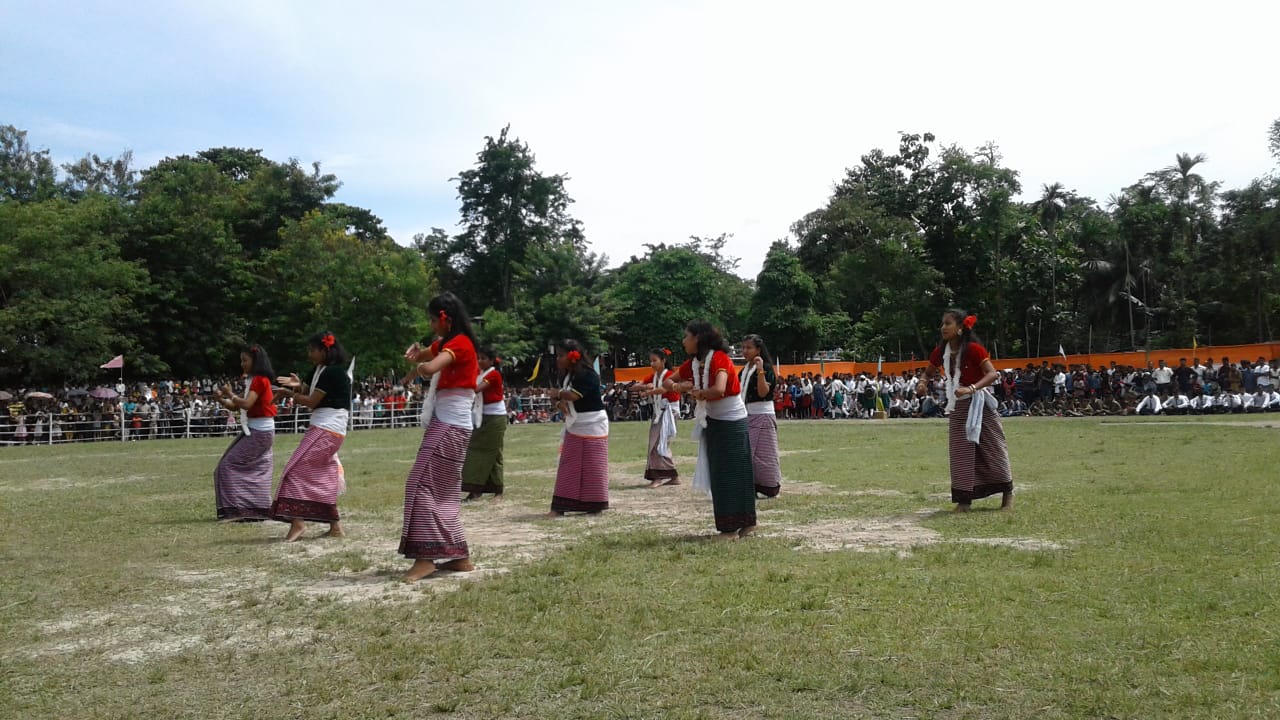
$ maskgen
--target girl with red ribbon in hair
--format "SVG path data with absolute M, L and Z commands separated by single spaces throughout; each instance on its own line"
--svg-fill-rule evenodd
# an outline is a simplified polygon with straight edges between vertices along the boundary
M 589 362 L 582 343 L 568 338 L 560 344 L 556 352 L 557 367 L 563 375 L 562 388 L 556 396 L 565 417 L 563 435 L 551 508 L 550 517 L 562 516 L 565 512 L 576 511 L 596 514 L 608 508 L 608 445 L 609 423 L 602 397 L 600 379 Z
M 999 380 L 999 374 L 973 329 L 978 318 L 959 309 L 948 309 L 942 316 L 940 345 L 932 351 L 926 371 L 926 380 L 917 387 L 920 394 L 927 392 L 927 382 L 941 372 L 945 379 L 949 420 L 949 439 L 951 494 L 957 512 L 969 511 L 972 500 L 1002 493 L 1002 508 L 1012 507 L 1013 485 L 1006 441 L 994 397 L 988 388 Z
M 404 577 L 409 582 L 420 580 L 439 569 L 464 572 L 474 570 L 459 515 L 463 467 L 474 426 L 472 408 L 476 393 L 478 366 L 475 338 L 470 323 L 470 316 L 460 300 L 450 291 L 431 299 L 428 307 L 431 329 L 438 339 L 425 348 L 415 343 L 406 350 L 405 358 L 416 363 L 406 383 L 416 377 L 430 377 L 430 383 L 423 410 L 424 436 L 413 467 L 406 480 L 404 515 L 399 553 L 415 561 Z
M 274 418 L 276 413 L 271 386 L 275 373 L 265 350 L 256 344 L 245 347 L 240 354 L 240 365 L 245 381 L 243 396 L 237 396 L 229 385 L 214 389 L 215 400 L 229 410 L 239 410 L 241 430 L 223 455 L 214 471 L 216 512 L 218 520 L 224 522 L 248 522 L 268 519 L 272 500 Z
M 679 474 L 674 462 L 670 443 L 677 433 L 676 419 L 681 396 L 679 392 L 669 391 L 664 388 L 664 382 L 671 374 L 668 364 L 672 351 L 664 347 L 652 349 L 649 354 L 653 374 L 645 381 L 649 386 L 642 395 L 652 398 L 654 413 L 650 426 L 647 461 L 644 478 L 651 481 L 649 488 L 679 484 Z
M 316 366 L 310 384 L 303 383 L 296 374 L 276 378 L 281 388 L 279 394 L 311 409 L 309 427 L 285 467 L 271 512 L 273 519 L 289 522 L 290 528 L 284 540 L 291 542 L 298 540 L 304 532 L 306 521 L 329 523 L 327 537 L 340 537 L 344 535 L 336 505 L 337 497 L 345 488 L 342 465 L 336 456 L 346 436 L 351 399 L 351 380 L 343 366 L 348 356 L 332 333 L 321 331 L 307 340 L 308 358 Z

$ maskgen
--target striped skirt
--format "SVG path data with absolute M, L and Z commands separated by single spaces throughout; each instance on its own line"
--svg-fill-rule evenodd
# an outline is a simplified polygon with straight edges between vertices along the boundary
M 770 498 L 777 496 L 781 488 L 781 476 L 778 447 L 776 417 L 768 414 L 748 415 L 748 429 L 755 491 Z
M 218 520 L 260 521 L 270 517 L 273 468 L 273 443 L 274 433 L 269 431 L 254 431 L 249 435 L 237 434 L 217 465 L 214 472 L 215 497 Z
M 727 421 L 708 418 L 704 434 L 704 448 L 708 455 L 711 489 L 716 529 L 721 532 L 729 532 L 756 526 L 755 488 L 747 419 Z
M 645 480 L 678 480 L 679 474 L 672 458 L 665 457 L 657 451 L 661 441 L 662 423 L 650 423 L 647 461 L 644 476 Z
M 462 490 L 469 493 L 492 493 L 499 496 L 504 490 L 503 453 L 505 431 L 508 425 L 506 415 L 484 415 L 481 426 L 471 434 L 462 471 Z
M 966 503 L 992 495 L 1012 491 L 1013 485 L 1006 441 L 997 412 L 987 407 L 983 410 L 980 442 L 975 444 L 967 440 L 965 430 L 970 398 L 963 398 L 958 400 L 949 418 L 949 444 L 951 489 L 952 503 Z
M 598 512 L 608 508 L 608 437 L 585 437 L 566 432 L 562 442 L 551 509 L 557 512 L 581 511 Z
M 308 428 L 286 465 L 270 513 L 272 518 L 286 522 L 296 519 L 320 522 L 335 522 L 340 519 L 336 504 L 337 497 L 343 486 L 342 468 L 336 456 L 345 438 L 337 433 L 313 426 Z
M 406 481 L 404 515 L 399 553 L 412 559 L 454 559 L 469 557 L 469 550 L 459 517 L 462 470 L 471 434 L 470 430 L 447 424 L 433 417 L 426 430 L 413 467 Z

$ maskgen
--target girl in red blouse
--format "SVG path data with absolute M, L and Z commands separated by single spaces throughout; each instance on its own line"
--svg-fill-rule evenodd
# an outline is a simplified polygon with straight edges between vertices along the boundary
M 925 380 L 934 378 L 940 370 L 946 380 L 948 405 L 951 494 L 958 512 L 969 511 L 972 500 L 1002 493 L 1002 508 L 1011 508 L 1013 485 L 1006 441 L 993 395 L 987 388 L 999 380 L 999 374 L 973 330 L 978 318 L 959 309 L 950 309 L 943 314 L 940 331 L 942 343 L 931 352 Z M 927 391 L 927 382 L 922 382 L 917 390 L 922 394 Z
M 473 410 L 473 422 L 477 419 L 475 411 L 479 411 L 479 424 L 472 434 L 462 472 L 462 490 L 468 493 L 464 501 L 478 500 L 485 493 L 492 493 L 495 500 L 502 498 L 504 487 L 503 458 L 504 439 L 507 422 L 503 380 L 500 367 L 500 359 L 492 348 L 481 348 L 477 354 L 480 375 L 477 380 Z
M 274 417 L 276 413 L 270 381 L 276 376 L 266 351 L 258 345 L 249 345 L 240 352 L 240 365 L 246 384 L 244 395 L 237 396 L 229 385 L 214 390 L 214 399 L 227 409 L 240 412 L 242 433 L 238 434 L 220 460 L 214 472 L 216 509 L 218 520 L 224 522 L 246 522 L 266 520 L 270 517 L 273 461 Z
M 644 381 L 649 386 L 642 394 L 652 399 L 654 414 L 650 427 L 647 461 L 644 478 L 651 481 L 649 488 L 679 484 L 679 473 L 674 463 L 670 443 L 677 433 L 676 416 L 680 401 L 680 393 L 665 390 L 663 383 L 672 374 L 667 365 L 672 351 L 666 348 L 654 348 L 649 353 L 650 363 L 653 373 Z
M 476 344 L 468 313 L 460 300 L 453 293 L 447 292 L 430 300 L 428 308 L 431 329 L 438 339 L 424 349 L 416 342 L 406 350 L 405 357 L 417 364 L 407 381 L 417 377 L 430 377 L 430 385 L 424 405 L 424 436 L 413 467 L 406 479 L 404 517 L 399 552 L 414 561 L 404 579 L 412 583 L 437 571 L 436 560 L 443 560 L 438 569 L 465 571 L 474 570 L 459 517 L 462 470 L 473 428 L 472 409 L 478 374 Z
M 683 341 L 684 350 L 690 357 L 667 382 L 668 391 L 689 391 L 697 402 L 694 438 L 699 444 L 699 459 L 695 469 L 694 488 L 707 490 L 712 498 L 715 523 L 720 539 L 731 540 L 754 534 L 757 528 L 754 479 L 748 435 L 747 411 L 741 395 L 738 374 L 728 354 L 729 347 L 717 329 L 705 320 L 688 323 Z

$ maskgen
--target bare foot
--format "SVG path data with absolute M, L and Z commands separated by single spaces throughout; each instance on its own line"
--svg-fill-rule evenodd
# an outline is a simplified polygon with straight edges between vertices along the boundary
M 433 561 L 429 559 L 417 559 L 404 576 L 404 582 L 411 583 L 420 580 L 430 575 L 436 571 L 436 567 Z
M 663 483 L 665 485 L 681 485 L 679 478 L 672 478 Z
M 475 492 L 469 492 L 467 496 L 463 498 L 463 502 L 470 502 L 481 498 L 483 493 Z
M 345 537 L 345 532 L 341 527 L 335 524 L 330 526 L 330 529 L 322 537 L 337 538 L 341 538 Z
M 754 536 L 757 530 L 757 526 L 753 525 L 748 527 L 742 528 L 737 531 L 740 538 L 741 537 L 745 537 Z
M 495 494 L 491 499 L 491 501 L 496 502 L 501 501 L 505 498 L 502 492 Z
M 553 510 L 549 512 L 543 517 L 550 519 L 559 519 L 564 517 L 564 512 Z
M 301 537 L 305 530 L 305 525 L 304 521 L 295 519 L 291 521 L 290 529 L 285 538 L 285 542 L 295 542 Z
M 970 503 L 957 503 L 955 509 L 954 507 L 954 512 L 960 513 L 969 512 L 971 508 Z
M 1012 491 L 1003 493 L 1002 497 L 1001 508 L 1003 510 L 1008 509 L 1012 509 L 1013 505 L 1013 495 Z
M 441 563 L 438 567 L 439 569 L 460 572 L 469 572 L 475 570 L 475 566 L 469 558 L 460 558 Z
M 647 487 L 650 489 L 661 487 L 664 483 L 664 481 L 660 479 L 656 479 L 651 482 Z
M 729 531 L 727 532 L 722 532 L 715 536 L 713 536 L 713 540 L 718 541 L 735 541 L 740 537 L 736 531 Z

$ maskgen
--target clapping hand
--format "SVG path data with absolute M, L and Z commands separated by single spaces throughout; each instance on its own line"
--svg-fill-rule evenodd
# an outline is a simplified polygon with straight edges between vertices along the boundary
M 288 389 L 295 390 L 301 387 L 301 379 L 295 374 L 292 373 L 288 376 L 278 376 L 276 379 L 277 383 L 281 386 Z

